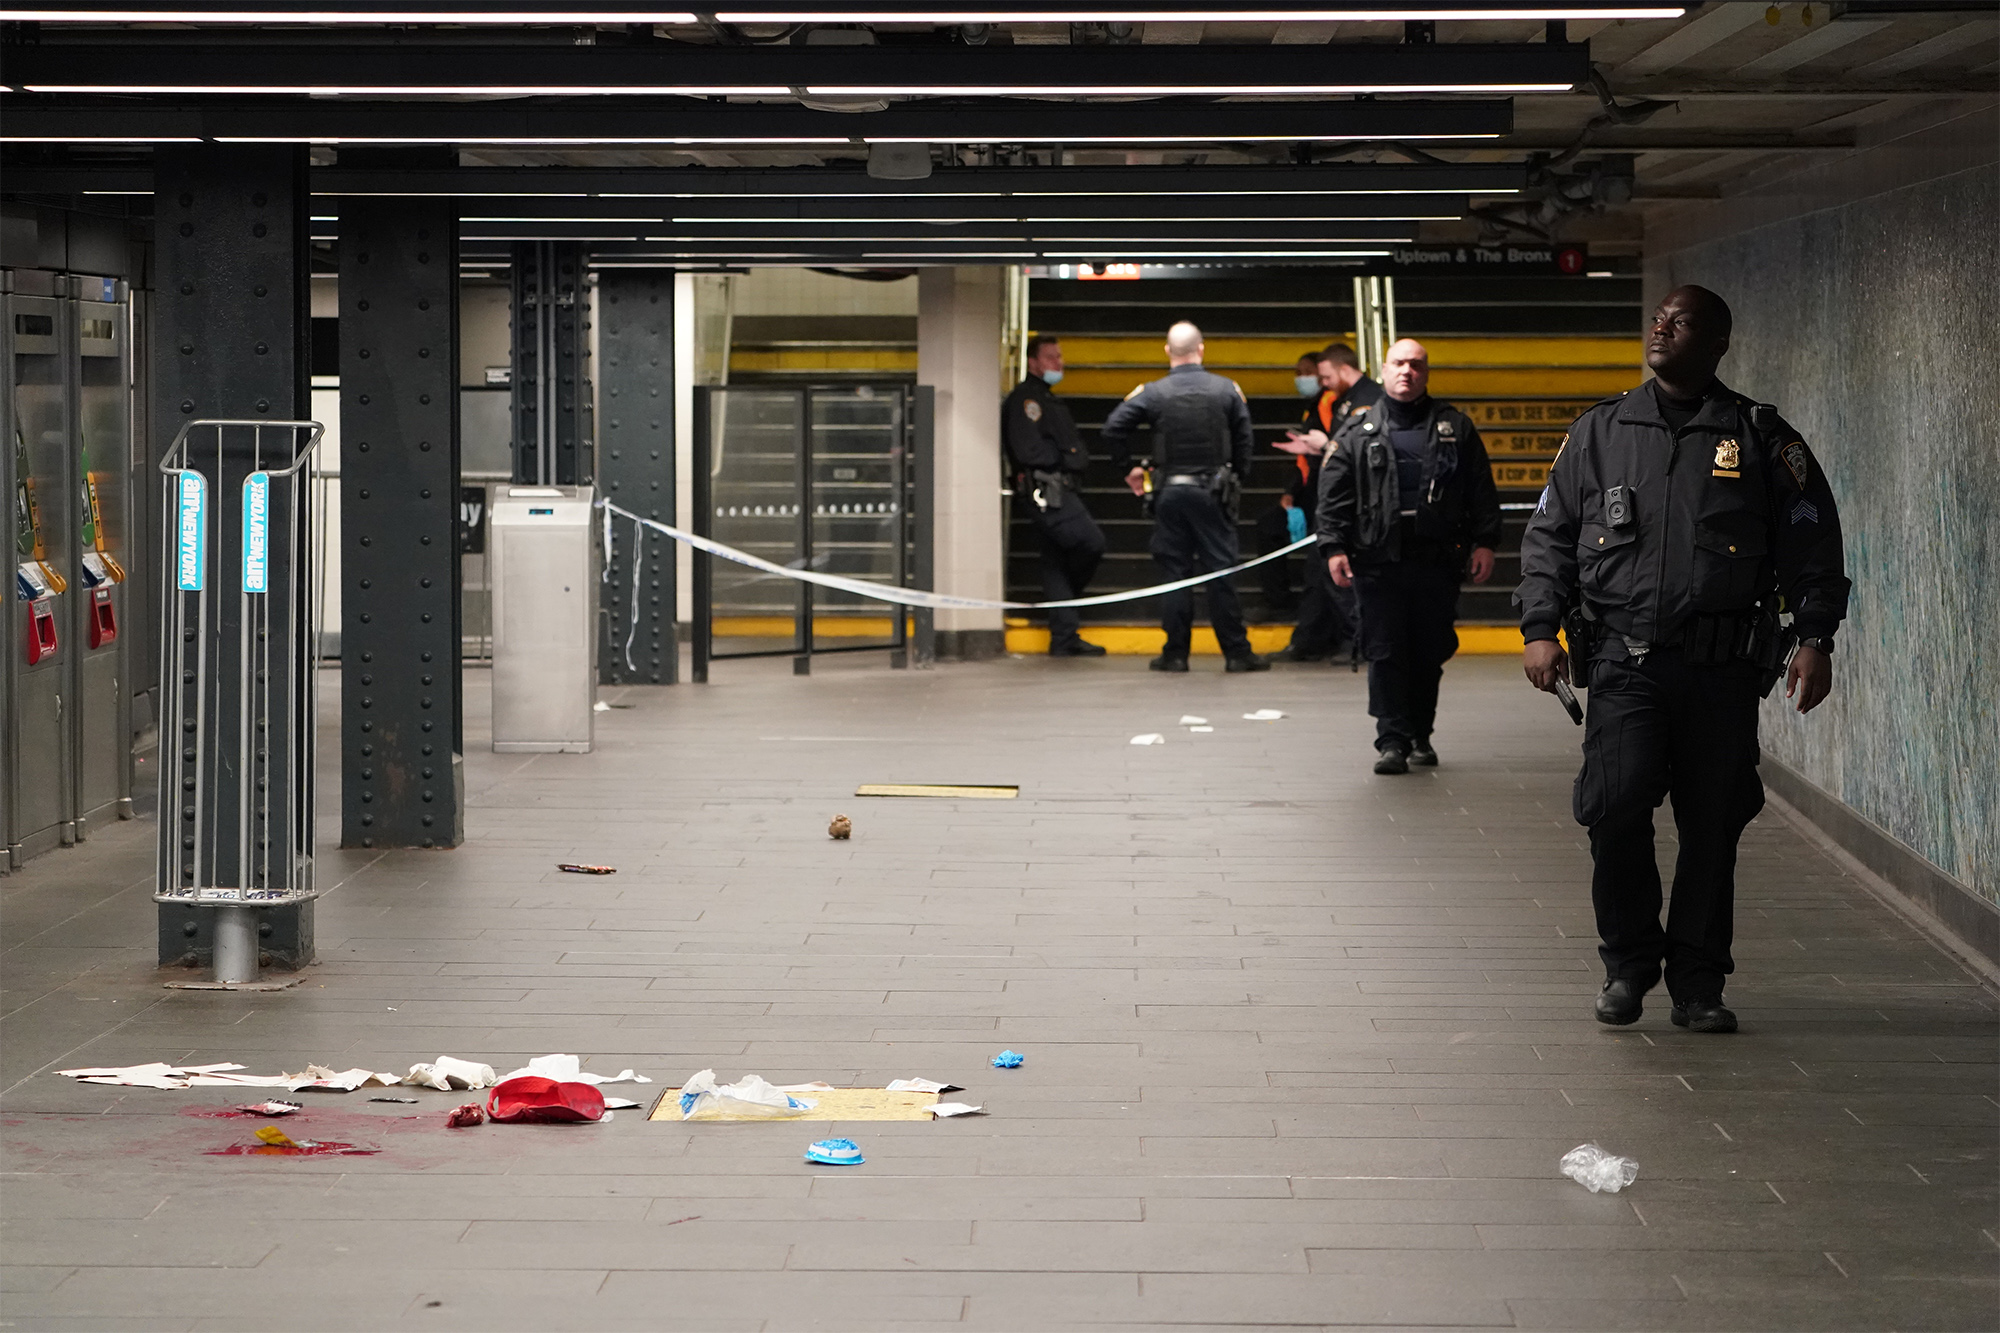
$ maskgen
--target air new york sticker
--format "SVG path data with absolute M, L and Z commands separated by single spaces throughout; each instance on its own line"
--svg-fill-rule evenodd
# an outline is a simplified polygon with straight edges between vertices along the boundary
M 206 484 L 201 475 L 192 471 L 184 471 L 179 474 L 177 537 L 177 590 L 198 592 L 204 589 L 206 522 Z

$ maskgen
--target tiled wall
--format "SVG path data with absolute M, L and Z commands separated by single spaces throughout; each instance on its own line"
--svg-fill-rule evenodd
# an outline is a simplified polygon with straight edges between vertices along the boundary
M 2000 256 L 2000 175 L 1980 167 L 1673 250 L 1652 260 L 1650 295 L 1673 283 L 1696 282 L 1720 292 L 1736 311 L 1735 338 L 1721 375 L 1735 389 L 1778 406 L 1820 457 L 1840 504 L 1853 591 L 1851 613 L 1835 654 L 1835 694 L 1809 718 L 1795 716 L 1776 695 L 1763 708 L 1762 746 L 1987 899 L 2000 904 Z

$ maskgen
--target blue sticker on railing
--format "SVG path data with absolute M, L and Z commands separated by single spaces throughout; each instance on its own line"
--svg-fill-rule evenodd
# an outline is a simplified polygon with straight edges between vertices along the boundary
M 269 503 L 269 473 L 257 470 L 246 477 L 243 488 L 243 555 L 242 588 L 245 593 L 264 593 L 268 591 Z
M 180 591 L 203 591 L 206 557 L 206 481 L 199 473 L 184 471 L 179 474 L 177 540 L 177 586 Z

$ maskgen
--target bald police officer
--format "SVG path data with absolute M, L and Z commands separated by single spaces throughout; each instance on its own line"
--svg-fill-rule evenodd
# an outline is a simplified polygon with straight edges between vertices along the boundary
M 1148 470 L 1136 460 L 1135 434 L 1142 425 L 1151 426 L 1155 521 L 1150 551 L 1170 581 L 1224 569 L 1239 561 L 1235 506 L 1241 477 L 1248 473 L 1252 447 L 1251 417 L 1239 386 L 1202 368 L 1204 346 L 1200 329 L 1183 320 L 1170 328 L 1165 349 L 1171 367 L 1168 376 L 1136 388 L 1106 419 L 1101 437 L 1113 447 L 1133 494 L 1145 494 Z M 1269 663 L 1251 650 L 1237 594 L 1226 577 L 1205 583 L 1213 627 L 1230 672 L 1268 671 Z M 1193 588 L 1161 595 L 1165 649 L 1149 666 L 1156 671 L 1187 672 L 1193 625 Z
M 1435 766 L 1439 759 L 1431 741 L 1443 664 L 1457 652 L 1455 625 L 1461 577 L 1468 571 L 1476 584 L 1490 579 L 1503 522 L 1489 461 L 1477 429 L 1464 412 L 1428 396 L 1429 356 L 1422 343 L 1403 338 L 1386 350 L 1382 399 L 1346 417 L 1322 466 L 1318 542 L 1335 586 L 1354 586 L 1359 606 L 1361 650 L 1369 665 L 1369 713 L 1377 719 L 1375 774 L 1407 774 L 1411 765 Z
M 1665 975 L 1674 1023 L 1697 1033 L 1733 1033 L 1737 1016 L 1723 1004 L 1724 980 L 1733 970 L 1733 875 L 1739 835 L 1764 804 L 1756 768 L 1758 701 L 1783 673 L 1799 713 L 1814 709 L 1830 692 L 1832 639 L 1846 613 L 1848 592 L 1835 499 L 1808 447 L 1774 409 L 1726 389 L 1714 373 L 1729 346 L 1732 313 L 1716 293 L 1688 285 L 1671 292 L 1653 316 L 1644 354 L 1655 379 L 1582 414 L 1566 439 L 1523 540 L 1520 606 L 1526 676 L 1539 689 L 1552 690 L 1574 665 L 1590 689 L 1582 768 L 1574 786 L 1574 818 L 1588 829 L 1594 864 L 1592 896 L 1607 978 L 1594 1005 L 1599 1022 L 1625 1026 L 1641 1017 L 1643 995 Z M 1665 927 L 1652 812 L 1670 795 L 1680 849 Z M 1556 640 L 1559 625 L 1569 633 L 1570 654 Z
M 1044 599 L 1052 602 L 1082 597 L 1106 550 L 1104 536 L 1085 505 L 1080 492 L 1089 457 L 1071 415 L 1051 390 L 1064 374 L 1060 343 L 1054 336 L 1037 336 L 1028 340 L 1025 380 L 1009 393 L 1002 406 L 1003 438 L 1010 458 L 1015 502 L 1034 527 L 1039 545 Z M 1107 650 L 1080 637 L 1080 616 L 1075 608 L 1051 608 L 1047 613 L 1051 656 L 1103 656 Z

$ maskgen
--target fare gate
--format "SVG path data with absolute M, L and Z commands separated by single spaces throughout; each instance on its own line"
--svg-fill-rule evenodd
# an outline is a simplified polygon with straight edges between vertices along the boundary
M 34 854 L 84 838 L 95 821 L 130 816 L 131 718 L 129 535 L 132 434 L 129 292 L 118 279 L 16 271 L 5 274 L 0 301 L 8 352 L 0 369 L 0 412 L 5 441 L 0 473 L 9 501 L 15 579 L 5 609 L 5 648 L 0 683 L 0 868 L 17 867 Z
M 323 431 L 318 422 L 198 419 L 182 428 L 163 460 L 161 664 L 160 826 L 156 901 L 215 908 L 214 985 L 255 984 L 259 970 L 259 910 L 305 902 L 316 895 L 314 769 L 318 691 L 314 660 L 319 628 L 318 583 L 314 576 L 317 494 L 307 467 Z
M 706 387 L 695 390 L 694 532 L 777 564 L 898 587 L 924 585 L 920 524 L 927 505 L 916 504 L 920 469 L 928 453 L 926 389 L 900 384 L 810 387 Z M 693 680 L 705 681 L 710 660 L 788 655 L 803 675 L 816 654 L 887 650 L 894 666 L 908 665 L 913 625 L 920 634 L 927 617 L 848 592 L 785 578 L 695 551 L 694 560 Z

